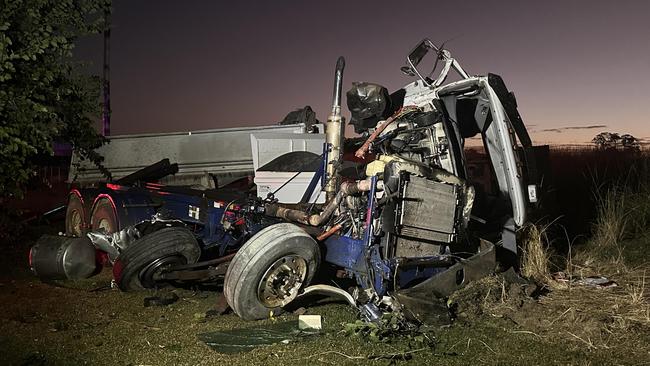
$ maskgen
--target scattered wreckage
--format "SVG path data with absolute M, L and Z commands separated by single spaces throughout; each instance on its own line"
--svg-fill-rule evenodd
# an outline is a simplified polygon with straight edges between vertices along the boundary
M 272 192 L 262 199 L 241 190 L 218 189 L 201 191 L 151 184 L 128 187 L 112 184 L 111 190 L 126 192 L 106 209 L 127 210 L 131 220 L 139 221 L 108 234 L 105 230 L 76 230 L 79 237 L 42 237 L 30 252 L 31 267 L 40 278 L 77 279 L 97 274 L 102 262 L 111 262 L 115 284 L 124 291 L 153 288 L 169 282 L 223 280 L 225 299 L 236 314 L 245 319 L 263 319 L 275 314 L 298 297 L 317 292 L 338 296 L 358 308 L 364 320 L 377 321 L 384 312 L 397 311 L 421 321 L 437 314 L 434 310 L 445 306 L 444 298 L 466 283 L 494 272 L 497 251 L 506 259 L 516 258 L 517 247 L 515 231 L 526 222 L 529 210 L 535 205 L 539 178 L 535 166 L 534 149 L 517 109 L 515 98 L 498 75 L 470 76 L 448 52 L 425 39 L 412 50 L 402 71 L 417 80 L 390 94 L 385 87 L 371 83 L 355 83 L 346 95 L 352 124 L 361 137 L 345 139 L 341 103 L 344 58 L 339 58 L 336 68 L 332 111 L 327 121 L 323 154 L 314 160 L 292 153 L 280 158 L 299 174 L 305 165 L 318 166 L 299 203 L 280 202 Z M 491 163 L 494 192 L 482 188 L 468 170 L 464 150 L 465 139 L 479 135 Z M 72 200 L 68 208 L 67 226 L 80 223 L 79 215 Z M 421 63 L 428 54 L 434 63 L 431 73 L 425 75 Z M 314 200 L 316 190 L 325 191 L 326 201 L 322 205 Z M 453 70 L 457 81 L 445 83 Z

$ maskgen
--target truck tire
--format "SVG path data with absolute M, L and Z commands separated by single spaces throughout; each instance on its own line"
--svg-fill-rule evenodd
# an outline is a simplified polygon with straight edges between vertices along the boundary
M 256 234 L 241 247 L 231 262 L 226 274 L 224 286 L 224 294 L 229 305 L 238 316 L 246 320 L 254 320 L 267 318 L 272 314 L 279 314 L 282 307 L 291 302 L 298 294 L 301 289 L 310 283 L 320 263 L 321 254 L 317 242 L 309 235 L 294 224 L 286 223 L 281 223 L 267 227 Z
M 201 250 L 193 233 L 186 228 L 178 227 L 168 227 L 146 235 L 130 244 L 119 256 L 113 265 L 113 277 L 118 287 L 124 291 L 133 291 L 156 287 L 156 275 L 164 268 L 171 265 L 187 264 L 196 263 L 200 256 Z
M 68 198 L 68 202 L 66 210 L 65 225 L 65 231 L 66 235 L 77 237 L 80 237 L 83 233 L 86 227 L 85 216 L 85 212 L 81 198 L 77 194 L 71 193 Z
M 116 214 L 114 207 L 109 198 L 101 198 L 97 200 L 94 206 L 91 217 L 91 228 L 93 232 L 100 229 L 104 229 L 106 233 L 113 233 L 119 230 Z

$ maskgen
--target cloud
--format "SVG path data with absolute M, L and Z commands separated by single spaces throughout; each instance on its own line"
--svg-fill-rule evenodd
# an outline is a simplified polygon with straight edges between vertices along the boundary
M 538 132 L 552 132 L 561 133 L 570 130 L 580 130 L 599 129 L 606 128 L 609 126 L 605 125 L 589 125 L 585 126 L 572 126 L 553 128 L 546 129 L 535 131 Z

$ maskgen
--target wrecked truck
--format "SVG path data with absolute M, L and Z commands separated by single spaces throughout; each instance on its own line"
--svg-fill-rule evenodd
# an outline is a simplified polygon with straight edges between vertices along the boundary
M 434 307 L 444 307 L 442 299 L 466 283 L 494 272 L 497 253 L 506 262 L 515 263 L 517 250 L 516 230 L 526 222 L 528 213 L 536 205 L 540 176 L 536 170 L 535 151 L 517 108 L 516 100 L 499 75 L 471 76 L 449 52 L 425 39 L 412 50 L 402 71 L 416 80 L 391 94 L 383 85 L 365 82 L 355 83 L 346 94 L 351 123 L 359 137 L 346 138 L 341 106 L 344 59 L 340 57 L 336 66 L 332 109 L 327 121 L 323 154 L 309 157 L 293 153 L 278 158 L 277 164 L 291 167 L 296 174 L 264 198 L 242 192 L 220 191 L 190 195 L 160 186 L 155 189 L 165 195 L 152 217 L 110 234 L 100 228 L 81 237 L 42 237 L 32 249 L 29 259 L 34 272 L 42 278 L 84 278 L 98 272 L 97 253 L 103 253 L 112 266 L 114 281 L 121 290 L 160 287 L 163 283 L 222 279 L 224 296 L 234 313 L 247 320 L 260 319 L 275 315 L 298 297 L 313 293 L 323 293 L 340 297 L 359 309 L 362 318 L 371 322 L 380 318 L 383 312 L 398 311 L 423 322 Z M 478 135 L 490 162 L 494 189 L 488 190 L 470 175 L 464 151 L 465 141 Z M 314 173 L 299 202 L 282 202 L 275 195 L 310 165 Z M 195 220 L 169 215 L 173 206 L 203 208 Z M 326 195 L 324 204 L 315 200 L 320 190 Z

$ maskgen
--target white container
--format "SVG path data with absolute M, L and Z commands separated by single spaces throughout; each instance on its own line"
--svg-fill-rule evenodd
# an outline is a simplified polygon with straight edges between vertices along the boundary
M 176 184 L 185 185 L 200 184 L 202 179 L 206 174 L 244 176 L 254 172 L 259 165 L 254 167 L 260 154 L 266 159 L 272 159 L 286 152 L 309 149 L 321 154 L 325 135 L 308 134 L 304 124 L 231 128 L 198 131 L 110 136 L 110 143 L 96 149 L 105 159 L 103 165 L 113 174 L 113 178 L 120 178 L 165 158 L 169 158 L 171 163 L 179 163 L 179 172 L 165 180 L 165 184 Z M 99 169 L 88 159 L 82 160 L 73 153 L 69 175 L 69 181 L 76 180 L 79 184 L 106 181 Z M 251 134 L 255 134 L 264 141 L 259 142 L 259 146 L 251 147 Z M 273 137 L 266 138 L 267 135 L 282 137 L 280 142 L 273 141 Z M 309 140 L 303 143 L 299 140 L 303 137 Z M 321 141 L 313 141 L 320 137 Z
M 269 193 L 274 192 L 293 177 L 297 174 L 294 172 L 256 171 L 254 181 L 257 186 L 257 195 L 261 198 L 266 198 Z M 299 203 L 311 180 L 315 173 L 313 172 L 302 172 L 275 193 L 275 197 L 282 203 Z M 319 180 L 309 202 L 325 203 L 325 192 L 320 191 L 321 186 Z
M 253 163 L 253 168 L 255 172 L 261 167 L 278 157 L 287 153 L 297 151 L 306 151 L 321 155 L 323 151 L 323 145 L 325 141 L 325 134 L 289 133 L 273 133 L 265 132 L 263 133 L 251 133 L 250 137 Z

